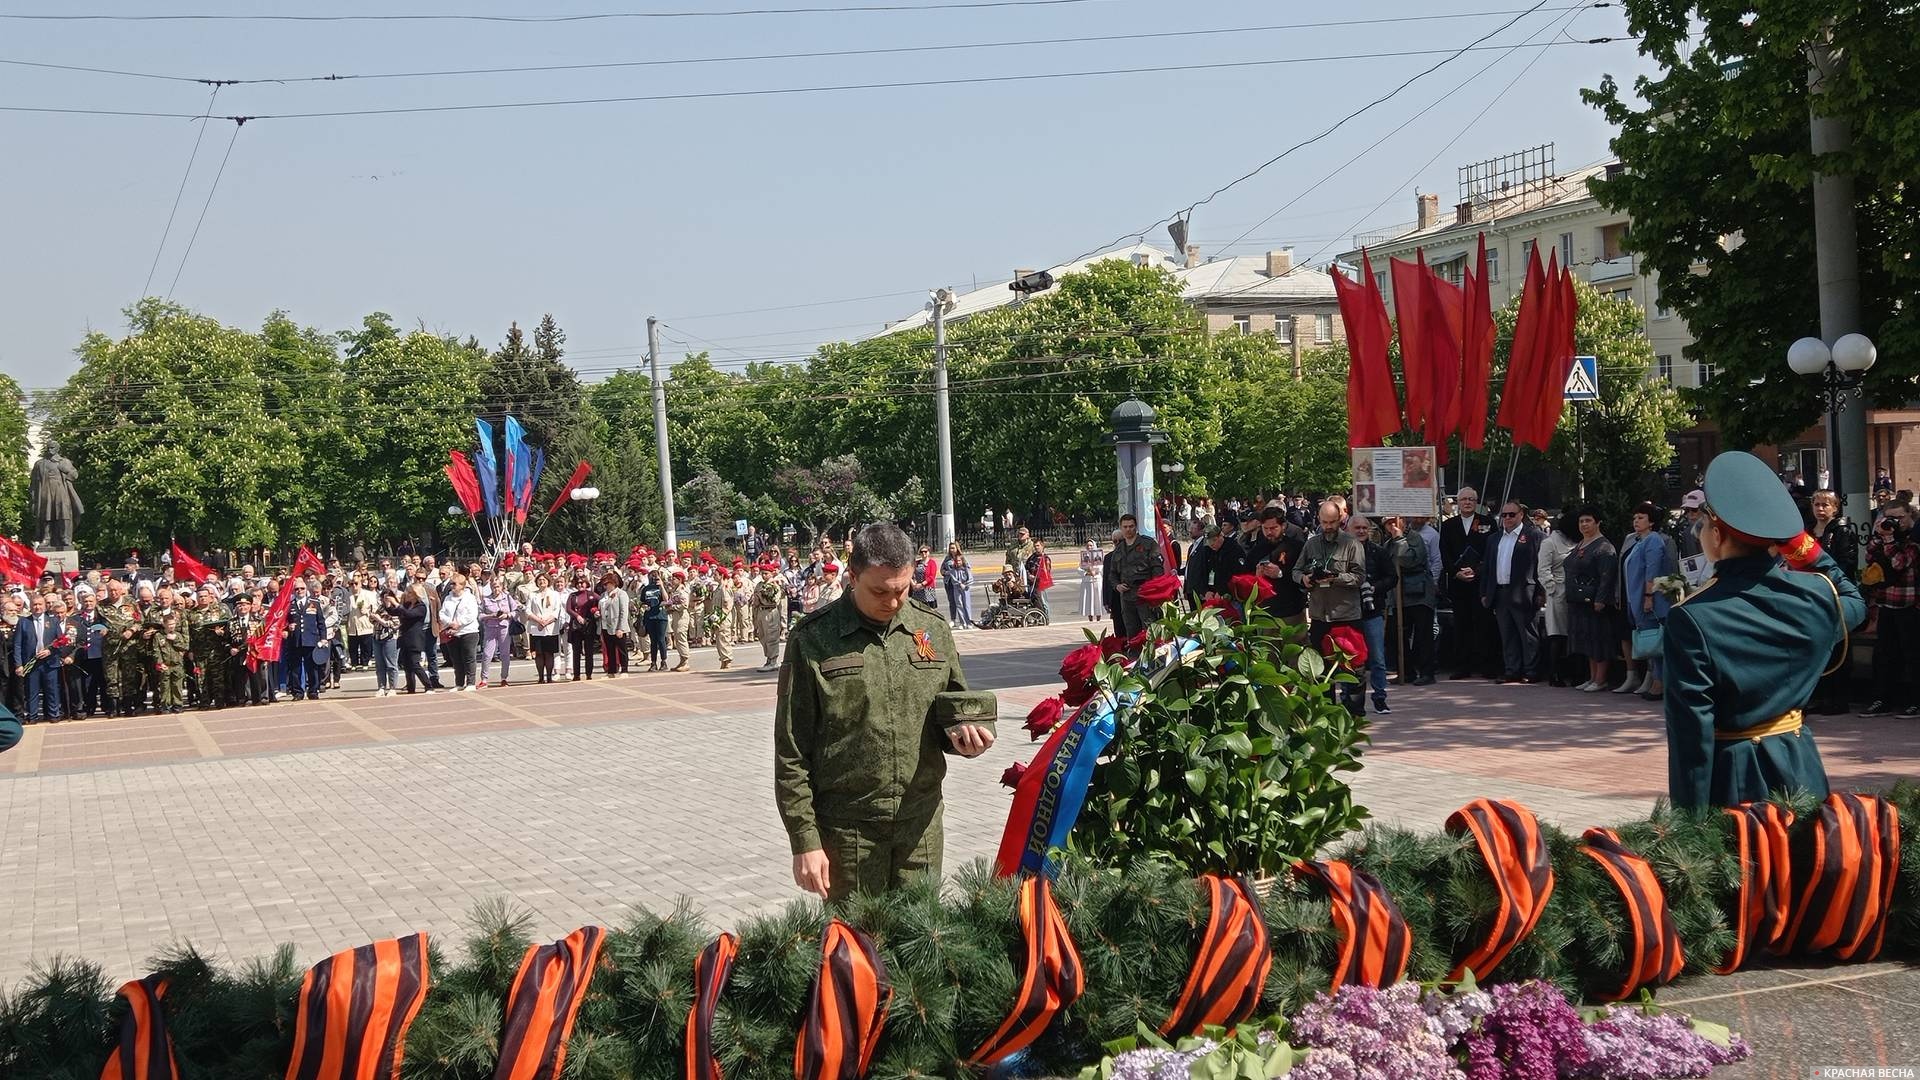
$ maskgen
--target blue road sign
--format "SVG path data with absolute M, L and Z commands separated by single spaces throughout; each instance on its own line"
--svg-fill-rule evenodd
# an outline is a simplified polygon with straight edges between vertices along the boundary
M 1597 374 L 1597 356 L 1575 356 L 1575 363 L 1570 370 L 1564 389 L 1564 398 L 1568 401 L 1593 401 L 1598 399 L 1599 393 Z

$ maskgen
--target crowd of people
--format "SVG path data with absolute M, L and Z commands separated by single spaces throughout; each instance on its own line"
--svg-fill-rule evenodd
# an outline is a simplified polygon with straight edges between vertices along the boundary
M 805 614 L 831 605 L 848 586 L 847 551 L 829 543 L 810 549 L 754 544 L 753 558 L 635 549 L 627 555 L 539 553 L 529 545 L 489 562 L 441 563 L 433 555 L 392 557 L 267 575 L 248 564 L 195 582 L 179 579 L 170 560 L 151 573 L 132 557 L 121 571 L 92 570 L 67 580 L 49 573 L 32 589 L 16 587 L 0 603 L 0 674 L 7 709 L 30 722 L 311 700 L 340 687 L 344 672 L 372 670 L 377 695 L 460 692 L 510 685 L 516 663 L 536 684 L 687 669 L 694 648 L 714 648 L 722 670 L 733 667 L 735 645 L 759 644 L 765 670 L 776 668 L 787 627 Z M 914 593 L 930 605 L 942 570 L 924 547 Z M 286 591 L 284 628 L 274 633 L 268 616 Z

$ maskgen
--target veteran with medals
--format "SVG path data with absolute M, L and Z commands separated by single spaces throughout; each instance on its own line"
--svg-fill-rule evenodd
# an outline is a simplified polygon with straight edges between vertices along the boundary
M 792 848 L 794 881 L 802 889 L 830 899 L 897 889 L 911 872 L 939 875 L 942 850 L 941 790 L 948 753 L 975 758 L 993 745 L 997 705 L 992 693 L 968 691 L 949 627 L 937 610 L 907 598 L 915 579 L 916 548 L 899 528 L 879 523 L 858 531 L 851 553 L 852 585 L 836 599 L 797 622 L 790 631 L 780 674 L 775 720 L 775 797 Z
M 1745 452 L 1727 452 L 1713 459 L 1705 476 L 1706 520 L 1700 531 L 1703 553 L 1713 560 L 1715 576 L 1669 612 L 1662 643 L 1667 681 L 1665 700 L 1671 801 L 1678 807 L 1730 806 L 1765 799 L 1777 792 L 1804 791 L 1819 799 L 1828 795 L 1828 781 L 1811 732 L 1805 728 L 1803 713 L 1823 672 L 1846 660 L 1847 633 L 1865 619 L 1865 605 L 1856 587 L 1806 533 L 1791 497 L 1765 463 Z

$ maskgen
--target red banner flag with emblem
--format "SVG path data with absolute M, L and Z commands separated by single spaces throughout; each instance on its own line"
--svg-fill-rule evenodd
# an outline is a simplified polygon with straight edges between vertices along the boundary
M 1475 267 L 1467 274 L 1461 352 L 1462 370 L 1459 430 L 1464 444 L 1468 449 L 1481 449 L 1484 445 L 1488 419 L 1488 401 L 1491 365 L 1495 339 L 1495 328 L 1491 311 L 1485 235 L 1481 233 L 1478 240 L 1478 250 Z
M 554 513 L 571 497 L 571 492 L 585 480 L 591 469 L 589 461 L 581 460 L 561 488 L 555 499 L 546 512 L 550 515 Z
M 0 535 L 0 573 L 8 581 L 30 586 L 37 583 L 47 564 L 47 559 L 28 546 Z
M 187 553 L 177 542 L 170 542 L 172 563 L 175 579 L 189 581 L 199 584 L 214 580 L 218 577 L 216 572 Z
M 482 505 L 482 497 L 478 478 L 473 465 L 461 451 L 453 449 L 450 453 L 450 463 L 443 467 L 461 505 L 470 516 L 478 513 Z
M 1158 505 L 1154 509 L 1155 532 L 1161 552 L 1163 563 L 1163 570 L 1170 573 L 1174 571 L 1175 565 L 1174 547 L 1172 539 L 1166 527 L 1165 520 Z
M 1401 426 L 1399 402 L 1387 354 L 1393 329 L 1367 255 L 1363 248 L 1361 270 L 1365 278 L 1359 283 L 1350 282 L 1336 267 L 1332 273 L 1350 356 L 1348 383 L 1349 448 L 1380 445 L 1388 435 L 1398 432 Z
M 249 640 L 247 664 L 250 669 L 257 669 L 261 662 L 273 662 L 279 660 L 287 623 L 292 590 L 284 582 L 266 611 L 261 629 Z M 324 573 L 324 563 L 305 546 L 301 546 L 288 581 L 303 577 L 308 572 L 319 574 Z

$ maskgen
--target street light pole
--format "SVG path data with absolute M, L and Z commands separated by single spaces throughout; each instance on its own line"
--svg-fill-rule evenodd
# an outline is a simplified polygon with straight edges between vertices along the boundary
M 934 358 L 934 376 L 937 448 L 941 497 L 941 510 L 938 543 L 930 546 L 943 551 L 956 538 L 956 520 L 954 500 L 945 327 L 944 316 L 953 305 L 953 295 L 950 289 L 942 287 L 933 293 L 931 303 L 935 335 Z
M 664 515 L 663 547 L 669 552 L 678 550 L 664 383 L 661 375 L 657 318 L 650 316 L 647 321 L 651 390 L 658 461 L 658 472 Z

